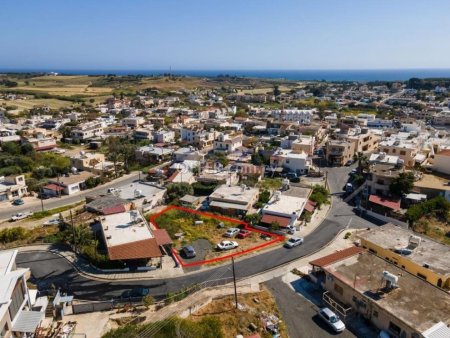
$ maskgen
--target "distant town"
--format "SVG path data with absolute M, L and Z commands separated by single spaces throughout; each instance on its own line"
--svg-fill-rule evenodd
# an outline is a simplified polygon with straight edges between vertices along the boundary
M 193 77 L 168 74 L 151 76 L 129 75 L 69 75 L 53 73 L 0 73 L 0 309 L 0 337 L 106 337 L 171 337 L 178 327 L 188 327 L 200 337 L 294 337 L 293 332 L 305 332 L 304 337 L 420 337 L 427 338 L 450 337 L 450 79 L 439 78 L 365 82 L 299 81 L 227 76 Z

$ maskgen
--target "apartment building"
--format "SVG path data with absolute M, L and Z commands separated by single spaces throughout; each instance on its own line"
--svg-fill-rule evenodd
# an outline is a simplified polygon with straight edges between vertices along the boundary
M 416 157 L 419 153 L 422 147 L 423 143 L 422 138 L 413 136 L 408 133 L 400 133 L 379 142 L 379 150 L 387 155 L 391 155 L 398 156 L 404 161 L 405 166 L 409 167 L 413 167 L 416 162 Z
M 326 145 L 326 158 L 329 164 L 333 166 L 341 166 L 345 165 L 348 161 L 352 160 L 356 150 L 356 143 L 351 141 L 345 140 L 329 140 Z
M 157 143 L 171 143 L 175 142 L 175 132 L 170 130 L 159 130 L 161 131 L 154 132 L 154 141 Z
M 145 119 L 141 116 L 132 116 L 122 119 L 122 125 L 128 127 L 132 129 L 137 129 L 137 128 L 145 123 Z
M 357 128 L 356 130 L 349 133 L 348 138 L 349 141 L 353 141 L 355 144 L 355 152 L 370 153 L 378 149 L 379 143 L 381 139 L 381 136 L 372 131 L 371 131 L 366 128 L 360 128 L 362 129 Z
M 396 164 L 386 163 L 377 163 L 370 166 L 370 172 L 368 176 L 366 181 L 368 189 L 369 194 L 375 194 L 381 196 L 386 196 L 390 194 L 389 187 L 392 181 L 399 176 L 400 173 L 404 172 L 403 167 Z
M 204 129 L 200 126 L 190 126 L 188 127 L 183 127 L 181 130 L 181 141 L 186 144 L 195 146 L 199 149 L 204 149 L 204 148 L 213 146 L 217 133 L 212 129 L 208 131 Z
M 438 113 L 434 114 L 433 119 L 433 124 L 436 125 L 441 126 L 450 125 L 450 110 L 445 110 L 447 111 L 442 111 Z
M 142 140 L 146 140 L 150 141 L 154 139 L 153 133 L 152 129 L 150 129 L 138 128 L 133 131 L 133 138 L 138 141 Z
M 37 297 L 37 290 L 28 290 L 27 281 L 30 275 L 30 270 L 27 268 L 18 268 L 16 265 L 17 250 L 0 251 L 0 335 L 2 338 L 23 337 L 32 337 L 44 319 L 48 301 L 47 297 Z
M 105 159 L 105 155 L 100 153 L 87 153 L 83 151 L 78 154 L 70 156 L 71 167 L 75 168 L 81 171 L 88 171 L 98 175 L 106 174 L 114 171 L 114 163 Z M 122 165 L 120 162 L 119 166 L 121 167 Z
M 80 125 L 74 128 L 71 132 L 71 138 L 75 140 L 84 141 L 88 140 L 93 138 L 100 137 L 104 134 L 104 126 L 102 122 L 95 121 L 91 121 Z
M 35 151 L 44 151 L 51 150 L 57 147 L 56 139 L 52 137 L 33 137 L 29 138 L 26 138 L 22 141 L 31 145 Z
M 271 115 L 275 120 L 284 121 L 296 122 L 300 124 L 310 124 L 313 118 L 313 116 L 316 112 L 316 110 L 312 109 L 308 110 L 292 109 L 285 109 L 281 110 L 272 110 Z
M 214 152 L 217 152 L 232 153 L 242 147 L 242 138 L 243 140 L 242 134 L 237 134 L 220 133 L 214 142 Z

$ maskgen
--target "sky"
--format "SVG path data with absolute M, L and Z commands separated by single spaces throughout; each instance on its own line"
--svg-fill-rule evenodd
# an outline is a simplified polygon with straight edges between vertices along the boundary
M 200 0 L 41 0 L 37 1 L 15 0 L 2 0 L 0 8 L 0 69 L 71 69 L 98 70 L 105 69 L 128 70 L 191 70 L 224 69 L 241 70 L 290 69 L 294 70 L 317 69 L 382 69 L 415 68 L 450 68 L 450 0 Z

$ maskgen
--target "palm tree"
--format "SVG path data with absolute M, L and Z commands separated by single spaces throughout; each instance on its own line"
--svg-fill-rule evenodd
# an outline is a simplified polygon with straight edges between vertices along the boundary
M 93 240 L 93 235 L 89 225 L 85 224 L 80 224 L 82 225 L 76 226 L 70 225 L 67 230 L 67 234 L 66 241 L 74 247 L 75 252 L 79 252 L 79 248 L 80 249 L 84 246 L 92 244 Z

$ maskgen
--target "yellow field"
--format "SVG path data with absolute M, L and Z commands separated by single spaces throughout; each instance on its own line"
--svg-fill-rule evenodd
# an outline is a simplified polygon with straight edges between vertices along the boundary
M 17 106 L 21 110 L 26 109 L 30 109 L 36 106 L 44 106 L 44 105 L 48 106 L 52 109 L 57 109 L 74 106 L 78 105 L 72 102 L 54 99 L 28 99 L 26 100 L 4 101 L 0 101 L 0 105 Z

